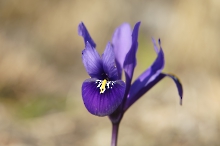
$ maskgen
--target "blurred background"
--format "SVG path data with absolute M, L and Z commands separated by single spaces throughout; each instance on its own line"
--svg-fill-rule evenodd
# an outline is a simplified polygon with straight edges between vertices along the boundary
M 179 99 L 176 87 L 172 80 L 166 78 L 154 87 L 129 109 L 122 120 L 119 132 L 119 146 L 220 146 L 220 124 L 220 61 L 219 57 L 220 51 L 219 47 L 220 31 L 220 0 L 157 0 L 153 1 L 147 0 L 119 0 L 104 1 L 98 0 L 83 1 L 79 0 L 37 0 L 0 0 L 0 146 L 110 146 L 111 132 L 111 124 L 107 117 L 97 117 L 90 114 L 86 109 L 81 98 L 81 84 L 88 76 L 81 61 L 81 52 L 84 47 L 83 39 L 77 35 L 78 24 L 83 21 L 97 45 L 97 49 L 100 54 L 104 51 L 105 45 L 110 41 L 115 28 L 125 22 L 130 23 L 132 28 L 137 21 L 141 21 L 137 59 L 138 63 L 135 72 L 135 78 L 145 70 L 154 60 L 156 56 L 150 38 L 161 39 L 166 61 L 164 72 L 175 73 L 181 80 L 184 87 L 183 107 L 179 105 Z

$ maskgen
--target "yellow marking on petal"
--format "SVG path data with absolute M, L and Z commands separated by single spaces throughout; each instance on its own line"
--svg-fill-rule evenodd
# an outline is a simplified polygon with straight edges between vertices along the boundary
M 102 82 L 102 84 L 100 88 L 100 93 L 104 93 L 105 89 L 106 91 L 105 85 L 106 87 L 107 80 L 105 78 Z

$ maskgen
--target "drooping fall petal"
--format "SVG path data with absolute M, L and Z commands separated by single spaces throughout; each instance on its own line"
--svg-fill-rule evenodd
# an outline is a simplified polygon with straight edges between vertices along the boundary
M 180 105 L 182 105 L 183 90 L 182 84 L 181 83 L 177 76 L 173 75 L 175 74 L 161 73 L 164 75 L 171 78 L 174 82 L 175 83 L 178 90 L 178 92 L 180 99 Z
M 121 103 L 123 99 L 125 90 L 125 84 L 124 82 L 120 80 L 114 81 L 108 81 L 107 83 L 104 81 L 92 78 L 84 81 L 82 87 L 82 95 L 84 103 L 88 111 L 92 114 L 99 116 L 105 116 L 109 115 L 115 111 L 116 109 Z M 103 84 L 105 84 L 105 89 L 101 94 L 101 89 Z

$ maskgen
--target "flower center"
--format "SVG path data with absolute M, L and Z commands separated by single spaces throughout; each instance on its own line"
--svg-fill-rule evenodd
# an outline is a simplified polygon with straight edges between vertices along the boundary
M 116 81 L 108 81 L 105 79 L 103 80 L 96 80 L 97 85 L 98 83 L 97 88 L 101 89 L 100 90 L 100 94 L 104 93 L 106 90 L 107 89 L 112 89 L 112 85 L 113 87 Z

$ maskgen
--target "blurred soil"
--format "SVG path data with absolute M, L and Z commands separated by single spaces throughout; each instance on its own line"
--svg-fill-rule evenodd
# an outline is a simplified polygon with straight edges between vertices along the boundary
M 77 34 L 77 26 L 82 20 L 97 44 L 99 53 L 103 52 L 106 44 L 110 40 L 115 28 L 124 22 L 130 23 L 132 28 L 137 21 L 141 21 L 139 48 L 137 55 L 138 63 L 135 72 L 134 78 L 138 77 L 156 58 L 151 41 L 151 37 L 161 38 L 163 49 L 165 53 L 166 63 L 164 71 L 175 73 L 181 80 L 184 87 L 184 93 L 183 106 L 180 106 L 176 87 L 171 80 L 165 79 L 146 94 L 127 111 L 121 124 L 119 138 L 119 146 L 220 146 L 220 124 L 220 61 L 219 57 L 220 51 L 219 47 L 220 31 L 220 1 L 216 0 L 184 0 L 151 1 L 140 0 L 136 1 L 126 0 L 101 1 L 97 0 L 85 1 L 75 0 L 71 1 L 67 0 L 40 0 L 36 1 L 32 0 L 0 0 L 0 146 L 101 146 L 110 145 L 111 125 L 107 117 L 96 117 L 88 113 L 81 98 L 81 84 L 88 76 L 81 61 L 81 52 L 84 46 L 83 41 Z

